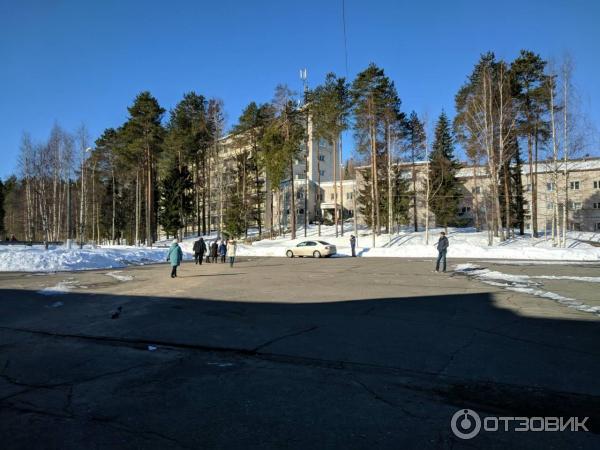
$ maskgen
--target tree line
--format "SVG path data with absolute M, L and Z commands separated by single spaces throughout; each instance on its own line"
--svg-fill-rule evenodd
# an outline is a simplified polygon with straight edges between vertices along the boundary
M 46 142 L 35 142 L 24 132 L 20 146 L 19 171 L 0 185 L 0 233 L 13 234 L 22 240 L 51 242 L 74 238 L 82 242 L 154 244 L 161 229 L 169 237 L 189 233 L 206 234 L 214 230 L 230 236 L 246 237 L 252 228 L 261 236 L 285 232 L 281 222 L 274 224 L 274 207 L 289 199 L 289 231 L 296 238 L 298 202 L 310 194 L 310 190 L 293 182 L 296 164 L 304 158 L 304 180 L 308 166 L 306 155 L 308 121 L 312 121 L 312 138 L 325 140 L 333 147 L 334 219 L 336 234 L 343 233 L 343 176 L 353 175 L 342 170 L 341 143 L 343 132 L 352 129 L 362 185 L 355 199 L 360 213 L 376 235 L 410 224 L 418 230 L 419 208 L 425 207 L 426 229 L 431 215 L 440 226 L 465 225 L 457 210 L 463 195 L 472 196 L 475 227 L 489 229 L 490 243 L 495 235 L 504 240 L 517 230 L 523 235 L 525 224 L 524 189 L 532 189 L 531 223 L 537 235 L 537 171 L 539 164 L 548 164 L 557 180 L 568 179 L 568 160 L 582 145 L 571 93 L 571 66 L 567 63 L 554 70 L 536 53 L 523 50 L 512 63 L 497 59 L 493 53 L 483 54 L 455 96 L 456 114 L 452 122 L 443 111 L 435 121 L 432 140 L 428 139 L 428 119 L 404 111 L 394 82 L 381 67 L 371 64 L 349 81 L 330 72 L 321 84 L 299 96 L 285 85 L 277 86 L 271 102 L 248 104 L 226 136 L 224 102 L 191 91 L 168 113 L 149 92 L 140 92 L 128 108 L 128 118 L 120 127 L 108 128 L 92 143 L 85 125 L 70 133 L 56 124 Z M 552 221 L 553 239 L 564 246 L 568 208 L 567 180 L 562 189 L 555 189 Z M 456 143 L 463 147 L 476 183 L 485 176 L 490 179 L 475 195 L 466 191 L 456 175 L 461 166 L 455 154 Z M 316 145 L 317 176 L 314 203 L 320 231 L 320 146 Z M 530 186 L 523 186 L 520 174 L 525 160 L 528 166 Z M 418 178 L 418 164 L 427 163 L 425 181 Z M 425 192 L 425 204 L 418 203 L 417 192 Z M 409 174 L 399 169 L 399 161 L 410 167 Z

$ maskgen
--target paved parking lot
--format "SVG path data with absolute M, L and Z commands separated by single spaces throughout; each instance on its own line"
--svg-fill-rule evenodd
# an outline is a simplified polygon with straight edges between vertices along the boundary
M 232 269 L 222 264 L 183 265 L 176 280 L 170 279 L 167 265 L 49 275 L 0 273 L 0 448 L 308 448 L 453 448 L 457 447 L 514 448 L 597 448 L 600 443 L 600 382 L 599 317 L 548 299 L 485 283 L 467 275 L 431 273 L 432 261 L 383 258 L 295 259 L 259 258 L 243 260 Z M 460 408 L 471 408 L 483 416 L 588 416 L 590 432 L 534 433 L 482 432 L 470 441 L 459 440 L 451 431 L 450 418 Z M 517 274 L 595 277 L 598 266 L 513 266 L 478 262 L 493 271 Z M 593 303 L 595 286 L 593 282 L 536 279 L 538 288 Z

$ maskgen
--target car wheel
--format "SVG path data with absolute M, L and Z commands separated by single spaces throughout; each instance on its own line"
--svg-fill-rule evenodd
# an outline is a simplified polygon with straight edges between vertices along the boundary
M 319 251 L 315 251 L 313 254 L 314 259 L 315 258 L 319 258 L 321 257 L 321 253 Z
M 290 250 L 289 249 L 286 253 L 286 256 L 290 258 L 293 258 L 294 256 L 293 252 Z

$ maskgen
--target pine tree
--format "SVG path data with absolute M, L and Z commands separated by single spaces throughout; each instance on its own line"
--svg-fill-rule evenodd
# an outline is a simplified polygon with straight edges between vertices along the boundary
M 340 136 L 343 131 L 347 129 L 348 125 L 348 117 L 350 110 L 350 99 L 349 88 L 344 78 L 339 78 L 333 73 L 328 73 L 324 84 L 317 87 L 311 94 L 311 104 L 310 104 L 314 133 L 320 138 L 322 138 L 333 144 L 333 155 L 332 162 L 333 166 L 334 196 L 334 219 L 336 238 L 338 234 L 338 222 L 341 217 L 343 225 L 343 212 L 338 214 L 338 194 L 337 181 L 340 174 L 340 165 L 338 161 Z M 317 191 L 321 191 L 318 187 Z
M 454 142 L 449 122 L 446 114 L 442 112 L 436 125 L 434 141 L 430 155 L 429 174 L 432 193 L 429 202 L 430 209 L 435 215 L 437 225 L 446 227 L 454 223 L 456 219 L 460 200 L 462 196 L 461 190 L 462 184 L 457 178 L 457 173 L 460 166 L 454 155 Z
M 191 191 L 193 187 L 193 182 L 186 165 L 179 167 L 176 163 L 176 161 L 172 161 L 171 167 L 161 182 L 160 210 L 159 223 L 168 234 L 175 236 L 183 226 L 183 218 L 193 211 L 193 200 Z
M 253 211 L 249 212 L 248 202 L 245 194 L 242 203 L 244 205 L 245 217 L 250 216 L 252 220 L 256 222 L 259 236 L 262 236 L 262 212 L 261 207 L 265 199 L 263 174 L 265 163 L 264 152 L 261 143 L 266 127 L 273 117 L 274 112 L 272 106 L 268 104 L 258 105 L 252 101 L 243 111 L 232 131 L 236 136 L 237 145 L 242 148 L 250 148 L 250 153 L 246 160 L 248 164 L 244 177 L 248 179 L 251 173 L 253 177 L 254 191 L 252 200 L 253 206 Z M 249 183 L 245 183 L 244 193 L 249 187 Z M 244 232 L 247 233 L 247 225 L 246 223 Z
M 545 87 L 547 77 L 545 70 L 547 62 L 538 55 L 530 51 L 521 50 L 519 57 L 512 62 L 511 69 L 514 78 L 519 112 L 518 131 L 519 136 L 526 141 L 529 170 L 529 183 L 531 187 L 531 223 L 533 236 L 537 236 L 538 231 L 537 218 L 538 214 L 537 187 L 537 175 L 538 153 L 540 145 L 548 139 L 550 134 L 550 127 L 547 115 L 549 108 L 549 98 L 548 91 Z
M 426 137 L 425 132 L 425 128 L 415 111 L 412 111 L 407 124 L 406 143 L 411 164 L 412 201 L 414 232 L 418 231 L 418 217 L 417 194 L 417 177 L 416 162 L 422 160 L 425 155 L 425 143 Z
M 155 196 L 155 178 L 156 161 L 162 149 L 164 130 L 161 123 L 162 117 L 165 111 L 148 91 L 139 94 L 135 99 L 133 104 L 128 109 L 130 115 L 123 128 L 124 136 L 127 142 L 127 148 L 131 158 L 138 161 L 138 175 L 136 179 L 138 194 L 139 212 L 141 217 L 141 194 L 141 185 L 145 186 L 145 201 L 144 205 L 145 221 L 145 238 L 147 246 L 151 246 L 156 235 L 154 213 L 157 200 Z
M 196 216 L 196 228 L 198 235 L 203 224 L 200 207 L 200 196 L 201 180 L 205 182 L 202 167 L 205 163 L 206 150 L 211 145 L 211 135 L 207 115 L 207 101 L 204 97 L 193 92 L 185 93 L 183 98 L 170 113 L 169 121 L 166 128 L 167 132 L 164 143 L 164 149 L 162 158 L 165 162 L 166 169 L 170 170 L 174 158 L 179 169 L 185 167 L 193 184 L 193 198 Z M 185 228 L 192 220 L 193 210 L 188 212 L 180 219 Z M 188 210 L 182 206 L 179 209 L 182 214 Z M 183 197 L 180 202 L 184 202 Z
M 352 83 L 351 94 L 353 105 L 354 131 L 357 151 L 369 156 L 372 182 L 371 187 L 371 197 L 370 201 L 376 205 L 381 205 L 382 182 L 385 178 L 385 174 L 391 173 L 391 141 L 393 137 L 390 127 L 402 123 L 403 117 L 399 111 L 400 101 L 397 95 L 394 85 L 385 74 L 384 70 L 371 63 L 364 71 L 360 72 Z M 372 217 L 369 222 L 373 224 L 373 247 L 375 244 L 375 234 L 380 234 L 381 224 L 381 207 L 370 208 Z M 399 133 L 395 133 L 397 138 Z

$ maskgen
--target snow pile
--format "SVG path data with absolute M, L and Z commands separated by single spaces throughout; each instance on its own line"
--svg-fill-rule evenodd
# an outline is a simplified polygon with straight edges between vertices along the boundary
M 76 248 L 69 249 L 59 246 L 51 247 L 48 251 L 41 246 L 10 245 L 0 247 L 0 271 L 50 272 L 94 269 L 121 268 L 131 265 L 142 265 L 162 262 L 166 262 L 168 248 L 151 248 L 127 246 L 86 246 L 82 249 Z M 192 255 L 184 251 L 184 259 L 191 259 Z

